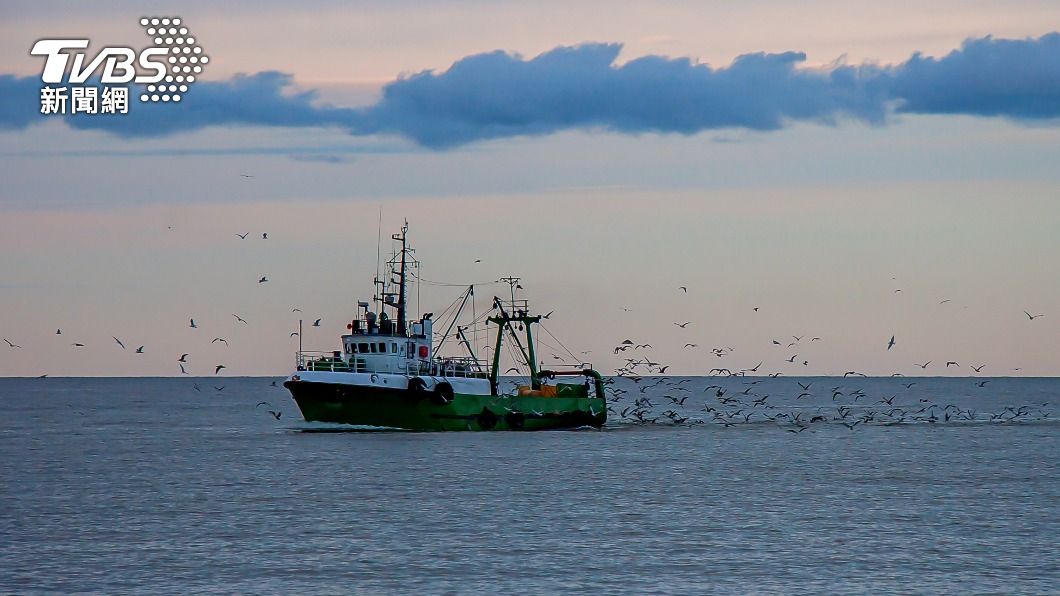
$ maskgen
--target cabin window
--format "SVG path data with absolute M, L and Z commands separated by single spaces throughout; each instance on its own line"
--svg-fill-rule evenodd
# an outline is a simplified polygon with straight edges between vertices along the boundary
M 391 344 L 391 352 L 395 354 L 398 352 L 398 346 L 396 342 Z
M 369 351 L 369 344 L 367 343 L 359 343 L 358 346 L 358 351 L 361 353 L 368 353 Z
M 385 354 L 387 350 L 386 349 L 386 344 L 383 342 L 379 342 L 378 345 L 378 352 L 381 353 Z

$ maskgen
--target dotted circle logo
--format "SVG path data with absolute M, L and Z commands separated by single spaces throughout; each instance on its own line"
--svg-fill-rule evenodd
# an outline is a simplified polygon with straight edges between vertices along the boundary
M 144 102 L 180 102 L 183 95 L 195 81 L 209 60 L 188 28 L 180 18 L 162 17 L 142 17 L 139 24 L 145 29 L 145 33 L 152 41 L 154 47 L 166 49 L 167 55 L 168 71 L 163 80 L 146 87 L 146 92 L 140 95 L 140 100 Z

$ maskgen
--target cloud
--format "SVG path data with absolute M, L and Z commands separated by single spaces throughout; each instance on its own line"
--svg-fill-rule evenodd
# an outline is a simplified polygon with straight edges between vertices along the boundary
M 758 130 L 774 130 L 795 119 L 832 123 L 843 116 L 871 122 L 883 122 L 885 97 L 862 79 L 856 67 L 840 67 L 828 72 L 797 68 L 806 56 L 797 52 L 740 55 L 728 68 L 714 69 L 685 58 L 674 59 L 652 56 L 635 59 L 620 66 L 613 65 L 622 46 L 615 44 L 589 44 L 580 46 L 558 48 L 528 60 L 500 52 L 467 57 L 440 74 L 424 72 L 388 84 L 379 103 L 359 112 L 354 122 L 355 130 L 376 133 L 397 133 L 430 147 L 445 147 L 488 138 L 544 134 L 572 128 L 601 128 L 629 133 L 664 132 L 691 134 L 704 130 L 736 127 Z
M 350 118 L 351 109 L 314 105 L 316 91 L 292 92 L 292 75 L 271 71 L 248 75 L 237 75 L 229 80 L 217 82 L 198 81 L 182 98 L 181 104 L 142 103 L 130 96 L 130 113 L 126 115 L 86 115 L 66 116 L 65 121 L 74 128 L 104 130 L 124 137 L 141 137 L 162 136 L 195 130 L 210 126 L 243 125 L 299 127 L 342 124 Z M 61 116 L 39 114 L 40 77 L 17 77 L 3 76 L 0 80 L 0 103 L 0 128 L 23 128 L 30 124 Z M 135 86 L 130 90 L 130 95 L 139 95 L 139 88 Z
M 898 112 L 925 114 L 960 114 L 980 116 L 1001 116 L 1019 120 L 1037 120 L 1057 118 L 1060 114 L 1060 33 L 1053 32 L 1036 39 L 1011 40 L 988 37 L 966 40 L 960 49 L 938 59 L 915 54 L 891 73 L 890 94 L 901 101 Z
M 0 75 L 0 130 L 21 129 L 37 122 L 43 122 L 43 118 L 38 114 L 40 88 L 42 84 L 39 76 L 18 77 L 11 75 Z
M 332 153 L 293 153 L 288 156 L 296 161 L 311 163 L 338 164 L 350 163 L 354 160 L 351 156 Z
M 442 149 L 485 139 L 539 135 L 573 129 L 613 131 L 632 134 L 655 132 L 689 134 L 718 129 L 775 130 L 797 121 L 835 124 L 845 119 L 883 125 L 892 113 L 951 114 L 1006 117 L 1020 122 L 1060 118 L 1060 33 L 1051 33 L 1035 39 L 972 39 L 940 59 L 915 54 L 907 61 L 894 66 L 836 64 L 825 68 L 804 68 L 806 56 L 799 52 L 745 54 L 726 67 L 715 68 L 684 58 L 646 56 L 615 65 L 622 45 L 597 43 L 557 48 L 529 59 L 499 51 L 469 56 L 442 72 L 426 71 L 396 79 L 384 87 L 380 101 L 359 109 L 320 105 L 313 91 L 294 92 L 291 75 L 275 72 L 240 75 L 223 82 L 197 82 L 180 106 L 136 103 L 128 116 L 69 116 L 66 121 L 76 128 L 105 130 L 126 137 L 161 136 L 212 126 L 338 126 L 355 135 L 399 135 L 427 147 Z M 37 113 L 40 78 L 0 76 L 0 128 L 19 129 L 48 118 Z

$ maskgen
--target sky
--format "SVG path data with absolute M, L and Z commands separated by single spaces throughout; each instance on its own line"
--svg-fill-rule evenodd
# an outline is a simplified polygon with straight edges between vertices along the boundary
M 423 269 L 417 311 L 441 311 L 474 282 L 479 312 L 507 287 L 492 282 L 505 275 L 521 276 L 527 298 L 550 317 L 540 350 L 547 363 L 566 347 L 608 373 L 626 360 L 612 349 L 625 339 L 653 344 L 636 355 L 671 365 L 666 374 L 704 374 L 717 367 L 797 374 L 969 374 L 1053 376 L 1060 372 L 1060 6 L 1053 2 L 767 2 L 354 2 L 269 2 L 107 3 L 4 2 L 0 9 L 0 336 L 21 347 L 0 346 L 0 376 L 175 375 L 183 352 L 191 374 L 266 375 L 286 375 L 293 367 L 298 317 L 323 320 L 302 337 L 306 349 L 332 350 L 359 300 L 371 297 L 380 213 L 384 239 L 406 220 Z M 211 60 L 178 105 L 132 103 L 128 116 L 40 116 L 41 58 L 28 52 L 39 38 L 86 37 L 91 46 L 147 46 L 140 17 L 180 16 Z

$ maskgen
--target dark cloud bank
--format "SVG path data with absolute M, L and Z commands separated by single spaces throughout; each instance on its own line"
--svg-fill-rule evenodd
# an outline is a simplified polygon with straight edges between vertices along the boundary
M 838 65 L 825 69 L 798 68 L 806 56 L 799 52 L 743 54 L 725 68 L 714 68 L 685 59 L 645 56 L 615 67 L 620 44 L 590 44 L 557 48 L 528 60 L 499 51 L 465 57 L 440 74 L 428 71 L 401 78 L 387 85 L 377 104 L 359 109 L 317 105 L 313 92 L 291 93 L 292 77 L 275 71 L 238 76 L 224 82 L 197 82 L 179 106 L 136 103 L 127 117 L 66 117 L 74 128 L 105 130 L 126 137 L 160 136 L 220 125 L 295 126 L 339 126 L 356 135 L 397 134 L 430 148 L 446 148 L 484 139 L 545 134 L 568 129 L 602 129 L 627 133 L 660 132 L 690 134 L 709 129 L 735 128 L 768 131 L 799 120 L 830 124 L 845 119 L 882 125 L 892 113 L 949 114 L 1003 117 L 1019 121 L 1044 121 L 1060 117 L 1060 32 L 1033 39 L 971 39 L 941 59 L 918 54 L 897 66 Z M 0 128 L 19 129 L 47 119 L 38 114 L 40 77 L 17 77 L 0 75 Z

